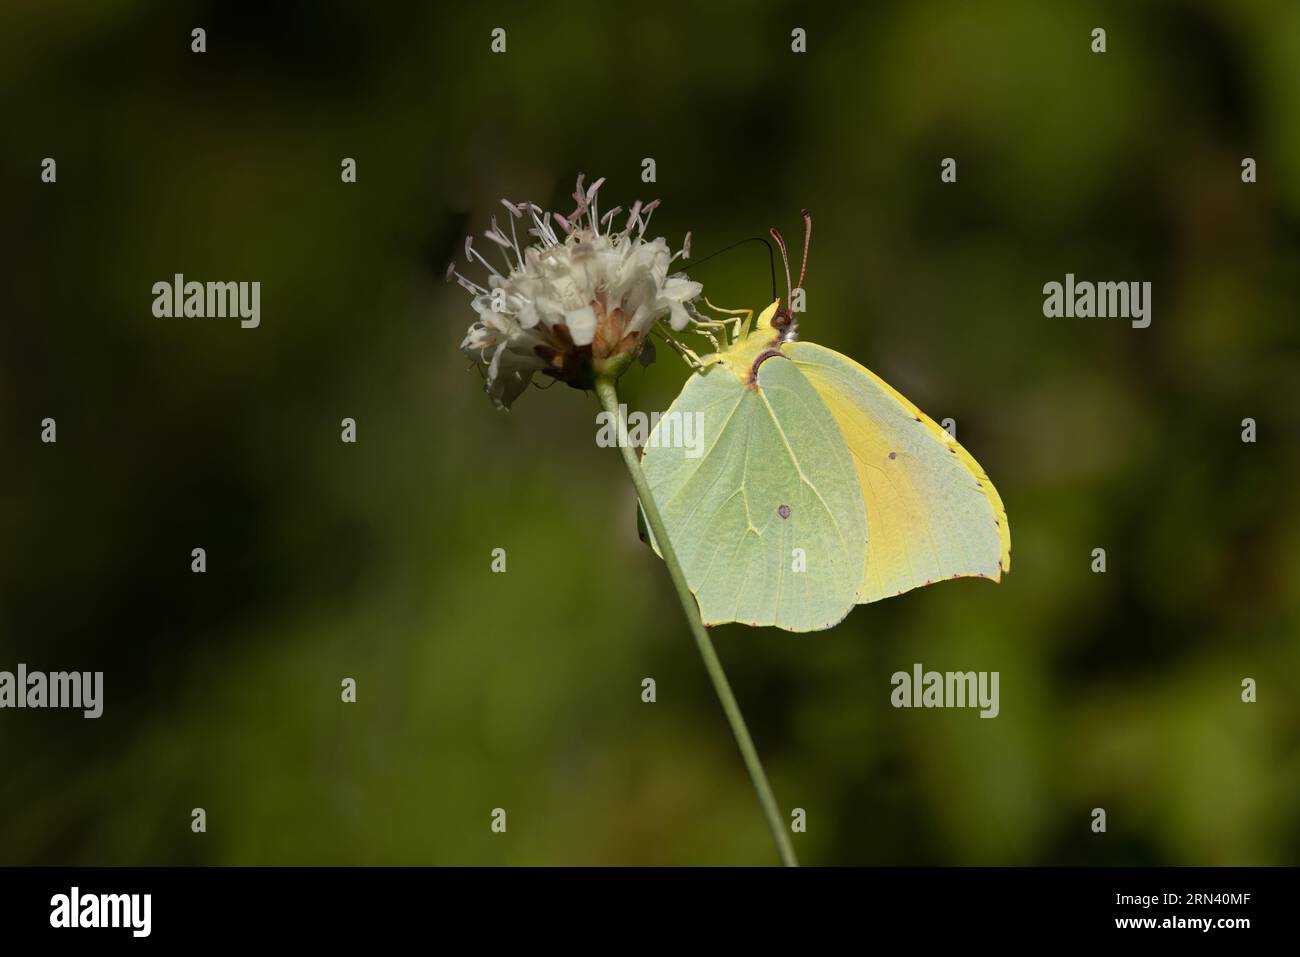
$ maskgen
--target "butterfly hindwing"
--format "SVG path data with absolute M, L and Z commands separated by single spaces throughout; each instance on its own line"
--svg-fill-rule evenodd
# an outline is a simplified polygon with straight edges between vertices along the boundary
M 976 576 L 998 581 L 1010 566 L 1010 538 L 1005 509 L 998 493 L 974 458 L 938 425 L 877 376 L 845 356 L 810 342 L 787 343 L 785 353 L 822 399 L 834 419 L 853 460 L 865 507 L 870 546 L 866 559 L 859 602 L 870 602 L 946 578 Z
M 643 459 L 647 478 L 706 625 L 735 622 L 801 631 L 825 629 L 840 621 L 858 600 L 866 545 L 866 519 L 860 486 L 851 457 L 829 408 L 792 361 L 775 356 L 761 363 L 755 388 L 721 365 L 692 377 L 652 435 Z M 670 422 L 701 412 L 702 454 L 692 458 L 687 448 L 659 444 Z

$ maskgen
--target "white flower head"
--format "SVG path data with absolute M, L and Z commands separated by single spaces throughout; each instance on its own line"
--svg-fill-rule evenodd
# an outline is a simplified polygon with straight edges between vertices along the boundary
M 600 215 L 597 203 L 603 177 L 585 189 L 580 175 L 574 195 L 576 209 L 567 216 L 549 212 L 532 203 L 501 200 L 509 215 L 509 235 L 493 220 L 485 237 L 500 249 L 505 269 L 494 267 L 466 238 L 465 257 L 487 268 L 486 286 L 471 281 L 451 266 L 446 273 L 472 295 L 471 304 L 477 315 L 460 348 L 486 367 L 486 390 L 498 408 L 507 408 L 539 372 L 578 388 L 590 389 L 598 376 L 618 376 L 641 351 L 654 324 L 662 320 L 678 331 L 693 320 L 686 307 L 703 289 L 683 273 L 668 274 L 674 260 L 689 257 L 690 234 L 679 252 L 672 253 L 663 237 L 647 240 L 644 236 L 657 201 L 633 204 L 621 231 L 613 225 L 622 212 L 621 206 Z M 529 221 L 531 242 L 520 244 L 516 223 Z

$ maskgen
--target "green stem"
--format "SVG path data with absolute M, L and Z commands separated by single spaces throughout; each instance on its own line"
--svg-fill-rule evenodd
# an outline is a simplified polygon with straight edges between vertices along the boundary
M 707 630 L 701 621 L 697 606 L 651 493 L 636 451 L 625 442 L 618 443 L 656 543 L 668 569 L 704 664 L 734 735 L 783 863 L 787 866 L 799 866 L 780 811 L 739 707 Z M 613 380 L 600 378 L 594 386 L 603 406 L 619 423 L 619 436 L 626 435 L 626 426 Z

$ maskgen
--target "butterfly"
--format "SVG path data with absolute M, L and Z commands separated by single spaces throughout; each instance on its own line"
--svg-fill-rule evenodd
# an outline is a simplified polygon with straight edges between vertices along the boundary
M 834 350 L 797 339 L 797 316 L 778 297 L 754 320 L 751 310 L 715 310 L 731 318 L 700 321 L 696 328 L 715 342 L 718 351 L 703 357 L 678 344 L 695 370 L 643 448 L 642 467 L 706 626 L 732 622 L 803 632 L 830 628 L 856 606 L 950 578 L 979 577 L 997 582 L 1010 570 L 1010 535 L 1006 511 L 996 489 L 976 460 L 947 432 L 873 372 Z M 692 451 L 658 434 L 665 424 L 698 414 L 704 441 Z M 805 245 L 798 285 L 792 288 L 785 244 L 776 230 L 771 230 L 786 264 L 787 302 L 803 288 L 812 219 L 804 209 Z M 643 521 L 644 537 L 659 550 Z

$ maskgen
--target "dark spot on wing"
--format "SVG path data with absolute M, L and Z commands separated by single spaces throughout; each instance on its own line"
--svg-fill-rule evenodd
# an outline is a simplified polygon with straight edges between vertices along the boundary
M 778 513 L 782 519 L 788 519 L 791 513 L 791 509 L 789 505 L 783 504 L 778 507 Z
M 889 459 L 892 460 L 896 459 L 897 455 L 896 451 L 891 451 L 888 456 Z

